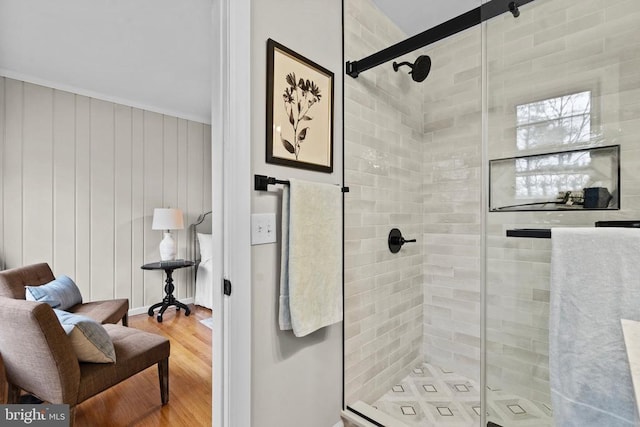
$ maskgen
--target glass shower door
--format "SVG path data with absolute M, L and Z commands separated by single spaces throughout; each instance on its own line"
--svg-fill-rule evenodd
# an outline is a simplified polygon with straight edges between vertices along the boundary
M 486 95 L 485 171 L 489 175 L 487 192 L 494 198 L 486 205 L 485 364 L 487 420 L 501 426 L 552 426 L 549 356 L 549 334 L 551 239 L 547 230 L 554 227 L 593 227 L 596 221 L 640 218 L 637 190 L 640 186 L 637 172 L 640 150 L 640 65 L 637 58 L 640 51 L 640 2 L 596 2 L 578 2 L 567 0 L 537 0 L 520 7 L 520 16 L 504 15 L 487 22 L 484 27 L 486 43 Z M 620 191 L 619 199 L 599 205 L 589 205 L 586 189 L 590 187 Z M 620 183 L 616 185 L 612 165 L 616 160 L 585 149 L 577 157 L 574 150 L 611 146 L 620 150 Z M 489 173 L 489 163 L 504 159 L 500 173 Z M 507 237 L 508 234 L 525 235 L 530 237 Z M 536 229 L 528 233 L 513 230 Z M 495 200 L 509 200 L 502 205 Z
M 417 426 L 460 425 L 476 427 L 480 425 L 481 307 L 481 115 L 481 27 L 478 25 L 394 60 L 414 64 L 425 54 L 431 58 L 430 74 L 422 82 L 404 66 L 396 72 L 390 61 L 360 74 L 357 78 L 345 77 L 345 185 L 351 189 L 345 196 L 345 390 L 345 407 L 388 427 L 399 425 Z M 345 0 L 345 56 L 347 60 L 359 59 L 408 38 L 372 1 Z M 417 241 L 405 244 L 398 252 L 389 251 L 388 240 L 391 229 L 398 229 L 406 239 Z M 427 3 L 415 1 L 416 11 Z

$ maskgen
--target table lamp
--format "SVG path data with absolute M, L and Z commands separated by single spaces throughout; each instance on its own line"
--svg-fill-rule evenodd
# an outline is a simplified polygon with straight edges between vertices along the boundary
M 174 260 L 176 253 L 176 245 L 170 231 L 184 228 L 182 211 L 180 209 L 168 208 L 155 208 L 153 216 L 152 229 L 155 230 L 165 230 L 164 237 L 159 246 L 160 256 L 162 261 Z

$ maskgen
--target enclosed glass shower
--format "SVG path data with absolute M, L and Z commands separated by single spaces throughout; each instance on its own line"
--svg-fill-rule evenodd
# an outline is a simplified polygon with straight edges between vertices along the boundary
M 344 367 L 344 403 L 347 412 L 382 426 L 553 426 L 549 381 L 549 318 L 551 243 L 548 230 L 557 226 L 593 227 L 596 221 L 640 220 L 640 29 L 640 2 L 636 0 L 539 0 L 513 1 L 477 2 L 483 21 L 393 60 L 409 63 L 394 67 L 391 60 L 345 79 L 344 138 L 344 178 L 350 192 L 345 196 Z M 412 37 L 382 12 L 375 0 L 344 0 L 344 60 L 354 62 Z M 428 76 L 420 83 L 407 74 L 420 56 L 430 57 Z M 396 254 L 389 250 L 389 232 L 397 228 L 407 241 Z

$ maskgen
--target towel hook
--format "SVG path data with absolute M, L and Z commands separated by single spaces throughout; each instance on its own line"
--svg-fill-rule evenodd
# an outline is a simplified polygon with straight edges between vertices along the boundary
M 406 240 L 402 235 L 401 231 L 397 228 L 393 228 L 390 232 L 388 238 L 388 243 L 389 249 L 392 253 L 396 253 L 400 251 L 401 247 L 406 243 L 416 242 L 416 239 Z

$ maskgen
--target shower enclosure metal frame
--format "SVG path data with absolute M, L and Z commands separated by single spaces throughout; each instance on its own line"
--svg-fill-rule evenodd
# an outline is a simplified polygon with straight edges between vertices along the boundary
M 425 31 L 368 56 L 357 61 L 346 61 L 346 74 L 356 79 L 360 73 L 394 59 L 473 27 L 495 17 L 507 12 L 512 13 L 515 17 L 519 16 L 518 7 L 534 1 L 535 0 L 520 0 L 516 2 L 509 0 L 492 0 L 476 8 Z

